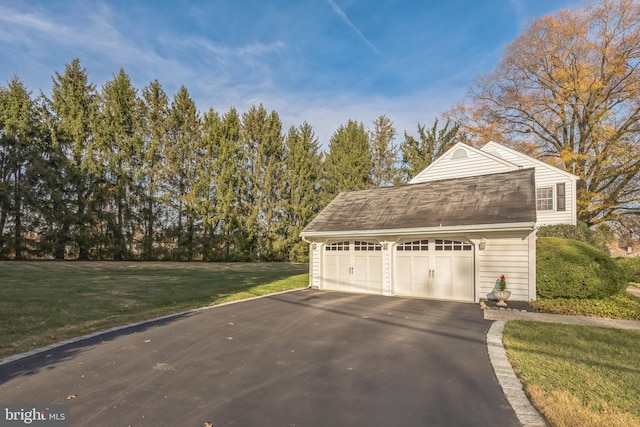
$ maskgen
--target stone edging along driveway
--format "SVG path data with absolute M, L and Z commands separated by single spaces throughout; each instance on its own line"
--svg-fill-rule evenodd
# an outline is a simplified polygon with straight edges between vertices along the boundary
M 504 328 L 506 323 L 504 320 L 498 320 L 492 324 L 487 333 L 487 344 L 490 360 L 499 383 L 509 403 L 513 409 L 519 421 L 526 427 L 546 427 L 546 423 L 532 405 L 524 392 L 523 388 L 508 360 L 505 349 L 502 342 Z
M 524 312 L 515 310 L 495 309 L 484 308 L 484 318 L 488 320 L 495 320 L 487 333 L 487 345 L 490 359 L 499 382 L 507 398 L 520 422 L 525 426 L 546 426 L 545 422 L 529 401 L 507 358 L 505 349 L 502 341 L 505 324 L 509 320 L 523 320 L 582 325 L 588 326 L 623 329 L 640 329 L 640 321 L 608 319 L 583 316 L 563 315 L 555 314 Z

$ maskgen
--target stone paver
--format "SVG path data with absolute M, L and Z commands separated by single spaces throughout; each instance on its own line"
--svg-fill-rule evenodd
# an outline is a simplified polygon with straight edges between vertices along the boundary
M 640 287 L 632 286 L 628 286 L 626 290 L 630 293 L 635 296 L 640 297 Z
M 577 316 L 556 314 L 525 312 L 509 310 L 484 309 L 484 318 L 488 320 L 501 320 L 505 321 L 512 320 L 524 320 L 568 324 L 574 324 L 588 326 L 623 329 L 640 329 L 640 321 L 624 320 L 598 318 L 583 316 Z
M 529 401 L 507 358 L 505 349 L 502 343 L 502 336 L 506 322 L 502 320 L 498 320 L 492 324 L 487 333 L 487 346 L 490 359 L 499 382 L 508 401 L 516 414 L 517 418 L 524 427 L 546 427 L 546 423 Z

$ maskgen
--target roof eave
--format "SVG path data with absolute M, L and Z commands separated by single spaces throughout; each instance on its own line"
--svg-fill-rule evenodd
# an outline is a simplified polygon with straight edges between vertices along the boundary
M 304 231 L 300 233 L 300 237 L 307 238 L 327 238 L 344 236 L 357 237 L 380 236 L 395 236 L 437 234 L 459 234 L 473 232 L 512 231 L 533 231 L 535 228 L 535 222 L 521 222 L 519 223 L 489 224 L 468 225 L 460 226 L 449 226 L 427 227 L 392 229 L 364 230 L 319 231 Z

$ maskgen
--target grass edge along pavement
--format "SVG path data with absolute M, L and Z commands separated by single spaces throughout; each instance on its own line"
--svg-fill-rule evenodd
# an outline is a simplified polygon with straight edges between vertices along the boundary
M 640 387 L 640 330 L 630 330 L 518 320 L 506 322 L 503 339 L 509 360 L 532 402 L 552 426 L 640 426 L 640 401 L 633 398 Z
M 24 353 L 16 354 L 0 359 L 0 366 L 6 364 L 34 355 L 47 352 L 66 345 L 71 344 L 99 336 L 142 325 L 149 324 L 198 312 L 241 302 L 297 291 L 306 288 L 302 287 L 276 292 L 263 294 L 256 296 L 232 300 L 211 305 L 174 313 L 137 322 L 114 327 L 106 330 L 100 330 L 95 332 L 61 341 L 51 344 L 45 347 L 40 347 Z
M 301 288 L 308 286 L 308 266 L 304 264 L 272 263 L 187 263 L 93 262 L 2 262 L 0 269 L 0 358 L 23 353 L 71 339 L 190 310 L 253 297 Z
M 598 395 L 599 390 L 618 389 L 616 372 L 611 372 L 609 377 L 598 383 L 588 379 L 584 382 L 591 385 L 590 393 L 580 396 L 563 387 L 553 389 L 530 380 L 526 373 L 540 369 L 545 372 L 544 366 L 550 366 L 548 361 L 519 364 L 518 368 L 512 351 L 507 351 L 509 361 L 506 366 L 494 366 L 497 376 L 508 371 L 515 377 L 514 369 L 518 369 L 518 388 L 522 382 L 530 401 L 552 426 L 625 426 L 640 426 L 637 405 L 634 414 L 628 413 L 626 406 L 616 405 L 611 406 Z M 618 330 L 618 332 L 602 332 L 602 334 L 623 334 L 638 335 L 640 329 L 640 308 L 640 299 L 637 294 L 638 289 L 631 282 L 626 291 L 603 299 L 541 299 L 531 304 L 532 308 L 542 311 L 538 313 L 509 309 L 496 310 L 487 308 L 483 310 L 485 319 L 496 320 L 490 329 L 493 330 L 498 323 L 503 325 L 508 321 L 517 320 L 526 325 L 535 325 L 544 321 L 551 325 L 573 327 L 577 324 L 597 331 L 606 328 L 610 331 Z M 634 348 L 630 351 L 627 347 L 638 343 L 640 336 L 623 340 L 617 346 L 622 350 L 632 354 L 631 379 L 640 378 L 640 349 Z M 529 410 L 519 411 L 522 407 L 519 402 L 518 392 L 510 382 L 504 390 L 508 398 L 512 393 L 516 403 L 511 404 L 525 426 L 538 425 L 537 423 L 525 423 L 521 415 L 528 419 Z M 563 336 L 556 336 L 554 342 L 541 344 L 544 350 L 538 349 L 539 354 L 548 354 L 554 352 L 554 346 L 566 347 Z M 623 394 L 624 402 L 632 400 L 636 390 L 640 387 L 637 379 Z M 552 379 L 560 379 L 566 384 L 573 384 L 575 375 L 553 372 Z M 523 343 L 534 346 L 535 337 L 527 337 Z M 588 348 L 602 346 L 601 342 L 596 341 L 592 347 L 589 340 L 584 345 Z M 499 337 L 495 336 L 504 352 L 502 330 Z M 575 361 L 575 369 L 584 369 L 584 364 Z M 490 332 L 487 336 L 490 354 L 491 353 Z M 577 350 L 573 358 L 581 356 L 581 350 Z M 572 361 L 571 355 L 565 355 L 564 360 Z M 613 362 L 628 363 L 625 358 Z M 629 371 L 622 369 L 623 375 L 629 376 Z M 591 339 L 598 340 L 597 334 Z M 603 354 L 602 359 L 609 357 Z M 588 367 L 587 374 L 592 371 Z

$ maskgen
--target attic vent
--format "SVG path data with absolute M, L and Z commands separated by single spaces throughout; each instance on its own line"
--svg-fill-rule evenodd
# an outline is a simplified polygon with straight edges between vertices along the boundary
M 467 152 L 465 149 L 459 148 L 453 152 L 451 158 L 452 160 L 459 159 L 467 158 Z

